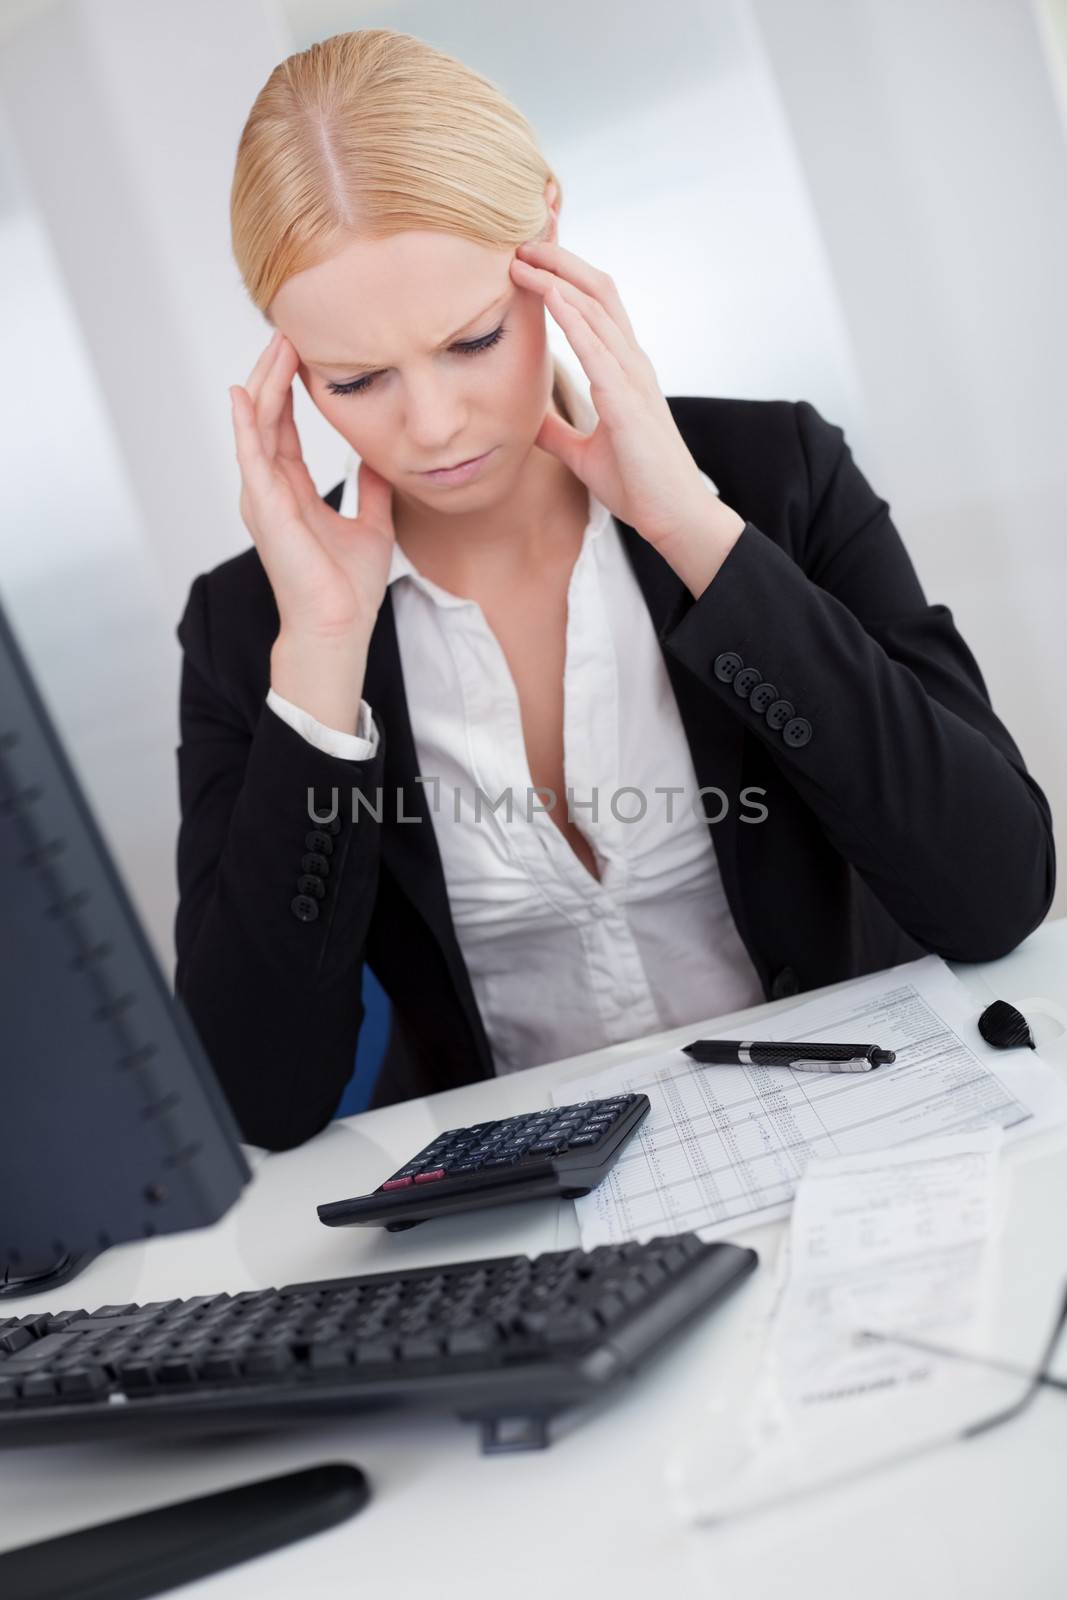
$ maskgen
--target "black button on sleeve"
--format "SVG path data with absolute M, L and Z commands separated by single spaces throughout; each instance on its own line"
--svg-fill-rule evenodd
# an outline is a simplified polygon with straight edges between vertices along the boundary
M 762 715 L 767 713 L 769 707 L 778 699 L 778 692 L 775 686 L 766 681 L 761 681 L 752 691 L 749 697 L 749 703 L 753 709 Z
M 303 855 L 301 859 L 301 868 L 304 873 L 314 874 L 324 879 L 329 876 L 330 862 L 325 856 L 315 852 L 310 852 Z
M 317 919 L 319 912 L 318 902 L 314 898 L 300 893 L 291 902 L 291 910 L 296 918 L 304 922 L 311 922 Z
M 743 669 L 736 675 L 733 681 L 734 692 L 741 698 L 746 698 L 761 681 L 762 675 L 758 669 L 750 666 Z
M 802 717 L 795 717 L 787 722 L 782 732 L 783 741 L 792 748 L 799 748 L 807 744 L 812 736 L 812 726 L 808 720 Z
M 301 895 L 308 895 L 320 900 L 324 897 L 326 890 L 325 882 L 319 875 L 307 873 L 297 879 L 297 889 Z
M 717 678 L 724 683 L 732 682 L 737 673 L 743 666 L 743 659 L 735 652 L 722 652 L 715 658 L 713 669 Z
M 766 713 L 767 724 L 776 730 L 780 730 L 795 715 L 795 707 L 791 702 L 785 699 L 777 699 L 771 704 Z
M 307 850 L 317 852 L 328 857 L 332 854 L 334 848 L 333 839 L 329 834 L 319 830 L 311 830 L 305 836 L 304 844 Z

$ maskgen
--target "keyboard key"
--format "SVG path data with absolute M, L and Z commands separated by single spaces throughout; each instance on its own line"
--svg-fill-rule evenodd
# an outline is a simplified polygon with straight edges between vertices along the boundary
M 659 1261 L 653 1258 L 646 1258 L 637 1267 L 637 1274 L 643 1284 L 650 1289 L 658 1287 L 666 1281 L 668 1274 L 666 1267 Z
M 67 1397 L 90 1397 L 109 1388 L 109 1377 L 101 1366 L 85 1366 L 69 1370 L 59 1377 L 58 1386 L 61 1395 Z
M 72 1349 L 78 1349 L 82 1342 L 76 1333 L 69 1331 L 63 1333 L 49 1334 L 37 1340 L 31 1339 L 4 1360 L 0 1366 L 0 1370 L 19 1371 L 33 1369 L 38 1371 Z
M 83 1309 L 50 1314 L 47 1318 L 47 1325 L 46 1332 L 53 1333 L 73 1322 L 87 1320 L 89 1314 Z
M 678 1237 L 677 1246 L 689 1260 L 706 1253 L 709 1246 L 694 1233 L 687 1233 Z
M 132 1392 L 149 1390 L 155 1386 L 155 1373 L 154 1366 L 142 1360 L 131 1360 L 118 1365 L 115 1374 L 116 1380 L 123 1391 L 128 1390 Z
M 162 1384 L 186 1384 L 192 1382 L 197 1375 L 195 1362 L 188 1356 L 174 1354 L 160 1361 L 156 1369 L 157 1380 Z
M 449 1354 L 456 1356 L 478 1356 L 493 1350 L 499 1344 L 499 1337 L 494 1327 L 490 1324 L 482 1322 L 463 1328 L 453 1329 L 445 1334 L 445 1346 Z
M 384 1338 L 367 1338 L 357 1342 L 353 1354 L 357 1365 L 393 1363 L 396 1358 L 396 1346 L 392 1340 Z
M 350 1351 L 347 1345 L 337 1344 L 315 1344 L 309 1352 L 309 1366 L 315 1371 L 336 1373 L 350 1366 Z
M 22 1398 L 27 1401 L 34 1400 L 49 1399 L 57 1393 L 56 1380 L 50 1373 L 33 1373 L 21 1379 L 21 1388 Z
M 442 1353 L 442 1339 L 432 1332 L 427 1331 L 400 1338 L 400 1358 L 417 1360 L 434 1358 Z
M 592 1308 L 596 1316 L 607 1326 L 611 1326 L 627 1313 L 627 1307 L 624 1301 L 617 1294 L 609 1293 L 600 1297 Z
M 269 1376 L 287 1371 L 294 1363 L 294 1356 L 288 1345 L 273 1344 L 267 1347 L 254 1350 L 246 1357 L 243 1364 L 245 1373 L 251 1376 Z
M 561 1316 L 553 1320 L 543 1334 L 546 1344 L 553 1346 L 584 1343 L 600 1334 L 601 1326 L 590 1312 L 580 1311 L 567 1316 Z

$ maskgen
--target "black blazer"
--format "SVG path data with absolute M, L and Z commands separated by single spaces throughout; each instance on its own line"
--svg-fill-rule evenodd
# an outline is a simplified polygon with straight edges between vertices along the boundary
M 724 790 L 729 809 L 712 828 L 728 904 L 769 999 L 781 997 L 934 952 L 953 960 L 984 961 L 1005 955 L 1044 919 L 1055 889 L 1055 859 L 1049 805 L 991 704 L 979 669 L 945 605 L 928 604 L 888 510 L 855 465 L 843 433 L 807 403 L 683 397 L 668 402 L 693 457 L 747 523 L 716 577 L 696 601 L 665 561 L 628 524 L 617 523 L 659 638 L 700 784 Z M 265 705 L 279 611 L 255 546 L 195 578 L 177 632 L 184 651 L 180 698 L 178 886 L 175 990 L 188 1009 L 248 1140 L 277 1149 L 295 1146 L 328 1123 L 351 1076 L 362 1017 L 361 966 L 366 961 L 393 1003 L 393 1029 L 373 1104 L 380 1105 L 493 1076 L 491 1051 L 456 936 L 410 725 L 389 590 L 372 636 L 364 691 L 381 734 L 375 758 L 354 763 L 315 750 Z M 746 785 L 764 788 L 765 821 L 739 801 Z M 373 804 L 382 785 L 381 823 L 351 799 L 356 788 Z M 325 831 L 309 820 L 309 800 L 320 817 L 341 810 Z M 341 483 L 324 498 L 337 508 Z

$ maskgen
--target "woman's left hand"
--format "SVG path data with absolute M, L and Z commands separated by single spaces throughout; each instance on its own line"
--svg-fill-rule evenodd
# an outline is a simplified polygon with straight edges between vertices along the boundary
M 612 278 L 555 243 L 529 242 L 518 246 L 510 268 L 518 286 L 541 293 L 550 312 L 562 329 L 589 379 L 591 398 L 599 419 L 593 434 L 585 435 L 551 411 L 546 414 L 535 444 L 558 457 L 614 515 L 664 551 L 709 526 L 711 506 L 743 523 L 711 494 L 672 416 L 650 360 L 639 345 Z

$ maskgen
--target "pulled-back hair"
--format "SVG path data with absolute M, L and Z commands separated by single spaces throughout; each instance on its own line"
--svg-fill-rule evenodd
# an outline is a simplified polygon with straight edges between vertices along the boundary
M 276 66 L 255 100 L 240 136 L 231 193 L 231 236 L 236 263 L 250 299 L 265 316 L 275 295 L 289 278 L 326 260 L 351 239 L 378 239 L 411 229 L 447 232 L 491 248 L 508 249 L 546 234 L 549 215 L 543 191 L 550 177 L 563 192 L 526 119 L 492 82 L 446 53 L 411 35 L 379 27 L 337 34 L 285 59 Z M 559 362 L 554 359 L 556 403 L 566 416 Z

